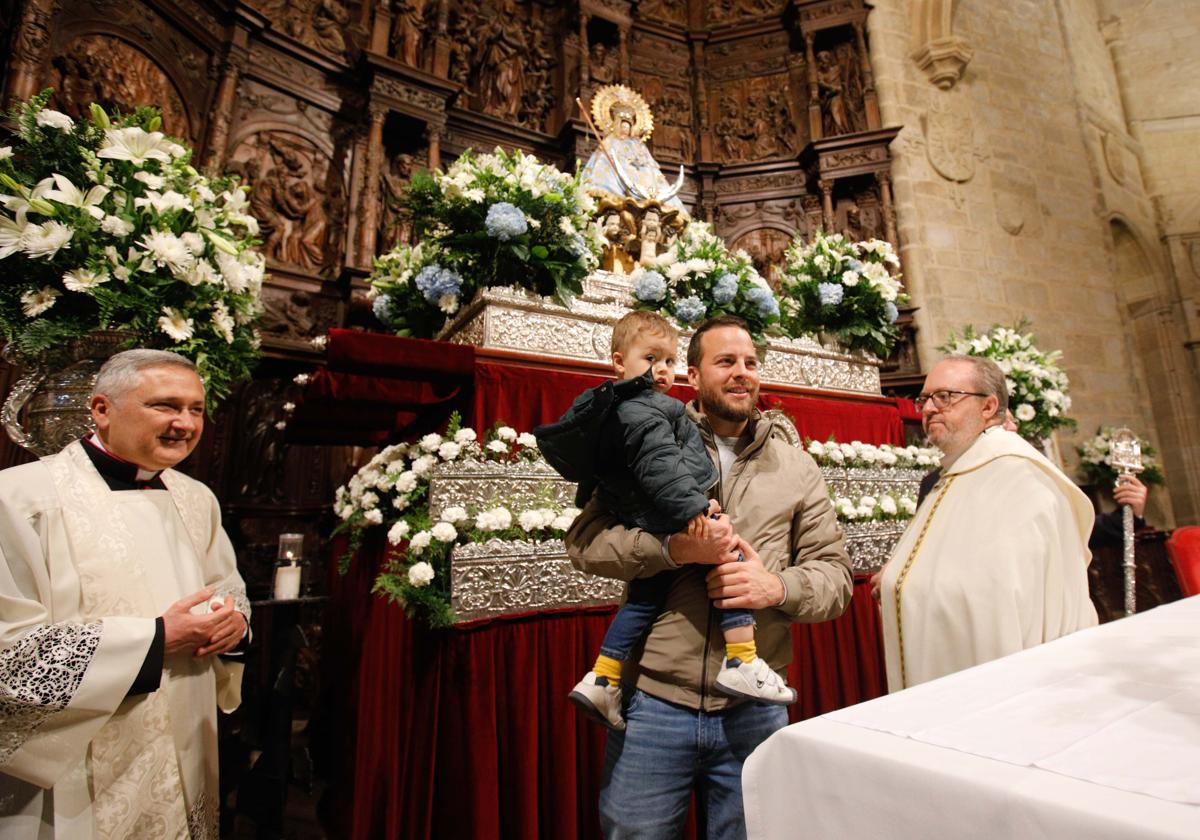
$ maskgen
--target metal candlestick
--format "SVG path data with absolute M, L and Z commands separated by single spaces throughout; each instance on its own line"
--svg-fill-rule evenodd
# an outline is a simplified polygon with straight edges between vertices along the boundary
M 1136 435 L 1129 428 L 1120 428 L 1113 433 L 1109 461 L 1118 472 L 1117 486 L 1120 486 L 1122 476 L 1129 476 L 1142 471 L 1143 467 L 1140 444 Z M 1125 616 L 1133 615 L 1136 611 L 1136 566 L 1134 540 L 1134 518 L 1131 506 L 1122 504 L 1123 532 L 1123 553 Z

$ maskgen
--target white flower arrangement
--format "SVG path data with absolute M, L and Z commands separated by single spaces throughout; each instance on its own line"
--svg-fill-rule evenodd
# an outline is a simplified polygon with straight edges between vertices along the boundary
M 384 528 L 391 555 L 372 589 L 401 604 L 409 615 L 437 628 L 450 625 L 454 617 L 450 604 L 449 557 L 455 545 L 492 539 L 548 540 L 562 537 L 580 511 L 576 508 L 544 506 L 516 511 L 500 504 L 473 512 L 458 506 L 446 507 L 436 520 L 430 516 L 429 501 L 430 478 L 438 465 L 467 461 L 534 461 L 542 459 L 537 448 L 521 441 L 533 436 L 503 425 L 481 437 L 470 428 L 459 428 L 459 417 L 455 414 L 445 435 L 427 434 L 414 444 L 403 443 L 385 447 L 335 492 L 334 513 L 342 520 L 334 533 L 349 532 L 350 545 L 340 564 L 343 572 L 369 530 L 376 527 Z
M 995 361 L 1005 375 L 1010 408 L 1017 422 L 1019 435 L 1037 442 L 1046 438 L 1057 428 L 1075 426 L 1075 422 L 1066 416 L 1071 407 L 1068 376 L 1060 366 L 1061 351 L 1044 352 L 1035 345 L 1035 335 L 1027 331 L 1030 322 L 1023 320 L 1011 328 L 997 325 L 981 334 L 968 324 L 960 335 L 950 334 L 946 343 L 938 349 L 948 354 L 986 357 Z
M 908 495 L 885 494 L 878 496 L 863 495 L 856 499 L 831 495 L 831 501 L 838 519 L 843 522 L 892 521 L 904 521 L 912 518 L 915 513 L 917 506 L 915 497 Z
M 497 147 L 492 153 L 477 155 L 468 149 L 445 172 L 415 173 L 404 199 L 419 227 L 420 244 L 401 245 L 377 260 L 370 279 L 376 319 L 400 335 L 430 337 L 482 287 L 518 285 L 544 296 L 554 296 L 565 304 L 582 291 L 582 279 L 596 267 L 603 241 L 591 215 L 595 208 L 593 199 L 579 186 L 579 179 L 518 150 L 509 152 Z
M 754 267 L 750 256 L 743 250 L 730 252 L 721 238 L 715 235 L 708 223 L 693 221 L 688 224 L 676 241 L 656 257 L 652 265 L 639 265 L 630 276 L 636 305 L 640 308 L 660 311 L 672 317 L 684 328 L 694 326 L 706 318 L 727 314 L 739 315 L 746 321 L 753 336 L 759 339 L 780 317 L 779 303 L 774 293 Z
M 1098 429 L 1096 434 L 1076 447 L 1080 458 L 1080 469 L 1085 481 L 1103 487 L 1112 488 L 1117 478 L 1117 471 L 1112 465 L 1112 445 L 1115 428 L 1106 426 Z M 1141 481 L 1147 485 L 1161 485 L 1166 481 L 1154 447 L 1145 439 L 1138 436 L 1142 459 L 1143 471 L 1137 475 Z
M 46 90 L 12 113 L 19 132 L 0 157 L 0 269 L 6 281 L 0 299 L 0 336 L 23 357 L 52 357 L 56 351 L 98 329 L 129 333 L 129 344 L 175 351 L 195 361 L 212 403 L 224 398 L 236 382 L 247 377 L 259 354 L 259 340 L 253 325 L 260 313 L 265 261 L 255 248 L 258 223 L 249 213 L 245 190 L 230 179 L 208 179 L 191 166 L 191 150 L 160 133 L 161 117 L 153 108 L 140 108 L 125 117 L 111 116 L 93 103 L 88 120 L 78 121 L 44 107 L 51 93 Z
M 867 468 L 880 467 L 902 469 L 933 469 L 940 464 L 942 453 L 939 449 L 910 446 L 901 447 L 888 444 L 874 445 L 856 441 L 841 443 L 832 438 L 825 442 L 810 439 L 806 441 L 806 450 L 820 466 L 853 467 Z
M 780 289 L 784 329 L 794 337 L 823 331 L 835 333 L 841 343 L 851 349 L 864 349 L 884 359 L 889 355 L 899 335 L 895 323 L 899 314 L 898 307 L 908 302 L 897 270 L 900 263 L 889 242 L 876 239 L 853 243 L 840 234 L 827 235 L 818 231 L 812 241 L 807 243 L 797 236 L 786 251 Z

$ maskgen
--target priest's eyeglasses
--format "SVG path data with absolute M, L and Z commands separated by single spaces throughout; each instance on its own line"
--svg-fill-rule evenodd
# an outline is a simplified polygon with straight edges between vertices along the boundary
M 989 395 L 982 393 L 957 390 L 943 389 L 928 393 L 920 393 L 913 403 L 918 411 L 922 410 L 927 402 L 931 402 L 936 410 L 943 410 L 958 402 L 961 397 L 970 396 L 985 397 Z

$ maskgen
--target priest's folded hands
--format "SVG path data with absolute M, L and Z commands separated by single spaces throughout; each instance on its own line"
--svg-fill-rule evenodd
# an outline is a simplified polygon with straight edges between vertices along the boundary
M 235 609 L 232 596 L 226 596 L 224 601 L 211 602 L 209 613 L 192 613 L 193 609 L 209 601 L 213 596 L 213 590 L 205 589 L 176 601 L 162 616 L 164 631 L 164 655 L 186 654 L 198 657 L 226 653 L 236 648 L 247 632 L 245 617 Z

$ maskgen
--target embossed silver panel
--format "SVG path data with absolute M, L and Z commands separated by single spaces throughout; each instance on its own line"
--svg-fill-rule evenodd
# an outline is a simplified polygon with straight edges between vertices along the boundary
M 842 523 L 853 573 L 864 574 L 874 573 L 886 563 L 895 545 L 899 540 L 907 525 L 907 521 L 875 521 L 860 523 Z
M 585 281 L 583 294 L 574 300 L 570 309 L 519 288 L 490 288 L 481 291 L 443 330 L 437 337 L 457 343 L 580 360 L 608 362 L 612 325 L 632 307 L 632 297 L 627 277 L 599 272 Z M 766 384 L 801 386 L 876 396 L 881 395 L 879 360 L 861 353 L 848 354 L 824 347 L 812 338 L 770 337 L 761 370 L 762 381 Z M 686 348 L 691 332 L 680 333 L 678 373 L 686 373 Z
M 482 510 L 502 505 L 515 513 L 537 508 L 551 507 L 560 508 L 573 506 L 576 484 L 564 481 L 545 461 L 522 461 L 514 463 L 463 460 L 435 467 L 430 480 L 430 516 L 436 522 L 447 507 L 463 507 L 473 515 Z
M 488 542 L 456 546 L 451 557 L 452 604 L 458 623 L 507 615 L 570 607 L 581 607 L 616 603 L 620 598 L 624 585 L 621 581 L 582 574 L 570 565 L 562 540 L 536 542 L 492 540 Z
M 885 494 L 896 496 L 910 496 L 915 499 L 918 493 L 920 481 L 926 472 L 916 469 L 882 469 L 826 467 L 820 469 L 831 493 L 856 500 L 864 495 L 878 496 Z

